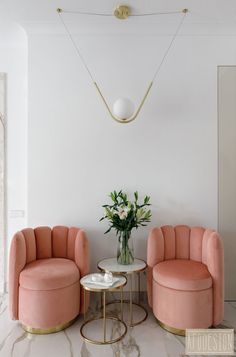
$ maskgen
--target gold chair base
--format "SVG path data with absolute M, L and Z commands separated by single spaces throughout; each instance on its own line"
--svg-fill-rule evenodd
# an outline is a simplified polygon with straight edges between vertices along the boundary
M 157 319 L 157 321 L 162 328 L 173 334 L 181 336 L 185 336 L 185 331 L 187 330 L 183 329 L 178 329 L 167 325 Z
M 40 328 L 36 328 L 22 324 L 22 328 L 27 332 L 31 334 L 38 334 L 40 335 L 45 334 L 49 334 L 59 332 L 67 328 L 73 324 L 77 318 L 77 317 L 72 320 L 66 323 L 58 325 L 57 326 L 45 329 Z
M 89 338 L 85 336 L 83 332 L 83 328 L 88 324 L 96 320 L 104 320 L 104 318 L 103 317 L 93 318 L 84 322 L 81 326 L 80 331 L 81 335 L 84 339 L 85 341 L 93 344 L 104 345 L 111 344 L 115 343 L 119 341 L 126 335 L 127 331 L 127 327 L 125 323 L 119 319 L 118 318 L 109 316 L 110 317 L 106 317 L 106 320 L 113 320 L 117 321 L 122 324 L 124 328 L 124 332 L 119 337 L 115 339 L 112 339 L 106 340 L 105 336 L 103 340 L 94 340 Z

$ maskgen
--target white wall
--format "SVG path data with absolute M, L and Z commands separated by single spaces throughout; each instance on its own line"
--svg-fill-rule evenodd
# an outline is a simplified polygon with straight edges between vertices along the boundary
M 235 36 L 182 36 L 178 38 L 138 118 L 131 124 L 121 125 L 111 119 L 67 37 L 61 35 L 33 34 L 29 37 L 29 96 L 28 167 L 28 222 L 30 226 L 63 224 L 81 226 L 87 231 L 91 243 L 92 267 L 95 268 L 97 260 L 115 254 L 116 240 L 114 233 L 107 236 L 102 235 L 107 225 L 98 222 L 103 213 L 101 206 L 108 201 L 108 193 L 112 190 L 121 188 L 129 193 L 138 190 L 142 196 L 146 194 L 151 196 L 153 216 L 152 222 L 148 228 L 135 231 L 135 256 L 146 259 L 147 232 L 153 225 L 182 223 L 217 228 L 217 64 L 236 63 L 236 45 Z M 118 97 L 128 96 L 138 104 L 170 38 L 166 36 L 102 36 L 79 36 L 83 53 L 96 79 L 100 83 L 109 102 L 113 103 Z
M 12 23 L 1 23 L 0 30 L 0 72 L 7 73 L 7 97 L 6 120 L 6 140 L 7 170 L 6 174 L 7 182 L 6 186 L 7 190 L 6 204 L 7 210 L 7 237 L 1 237 L 0 243 L 5 245 L 7 249 L 9 246 L 10 240 L 14 232 L 27 225 L 26 220 L 27 194 L 26 190 L 27 174 L 27 143 L 26 145 L 27 137 L 27 38 L 25 33 L 20 26 Z M 8 253 L 6 249 L 5 259 L 6 272 L 7 274 L 7 261 Z M 21 217 L 14 217 L 19 214 Z

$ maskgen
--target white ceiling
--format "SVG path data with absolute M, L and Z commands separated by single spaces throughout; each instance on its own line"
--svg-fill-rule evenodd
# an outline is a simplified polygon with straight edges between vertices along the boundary
M 217 26 L 226 26 L 228 33 L 236 33 L 236 0 L 127 0 L 123 2 L 116 0 L 85 0 L 87 1 L 78 0 L 0 0 L 0 20 L 11 21 L 16 21 L 24 26 L 26 30 L 52 26 L 59 28 L 59 21 L 56 9 L 59 7 L 66 10 L 112 13 L 117 4 L 123 3 L 131 6 L 133 13 L 138 14 L 146 12 L 169 11 L 177 11 L 187 7 L 190 12 L 187 16 L 186 21 L 186 26 L 195 25 L 201 25 L 203 29 L 206 25 Z M 163 25 L 173 23 L 173 29 L 168 27 L 169 31 L 173 31 L 179 18 L 179 15 L 174 15 L 134 18 L 130 18 L 126 21 L 121 21 L 111 17 L 93 17 L 84 15 L 64 14 L 66 22 L 77 25 L 79 31 L 102 31 L 108 32 L 122 28 L 125 31 L 133 31 L 149 27 L 149 32 L 156 29 L 156 25 L 160 23 Z

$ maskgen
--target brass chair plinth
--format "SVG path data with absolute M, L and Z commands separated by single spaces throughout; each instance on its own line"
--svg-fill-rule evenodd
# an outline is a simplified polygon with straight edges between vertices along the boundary
M 67 328 L 73 324 L 76 321 L 77 317 L 66 323 L 58 325 L 57 326 L 45 329 L 41 328 L 35 328 L 27 325 L 21 324 L 22 328 L 27 332 L 31 334 L 39 334 L 39 335 L 56 333 L 61 331 Z
M 186 330 L 184 329 L 179 329 L 169 326 L 162 322 L 157 319 L 158 324 L 164 329 L 173 334 L 181 336 L 185 336 L 186 332 Z

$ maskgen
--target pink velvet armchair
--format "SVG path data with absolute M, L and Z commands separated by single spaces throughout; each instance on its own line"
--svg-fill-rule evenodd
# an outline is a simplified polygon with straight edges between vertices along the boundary
M 180 225 L 175 227 L 167 226 L 152 229 L 148 238 L 147 256 L 148 270 L 148 300 L 155 316 L 158 320 L 161 326 L 174 333 L 180 334 L 184 334 L 186 328 L 207 328 L 211 326 L 217 326 L 223 320 L 224 306 L 224 272 L 223 249 L 222 243 L 218 234 L 213 230 L 196 227 L 191 228 L 185 225 Z
M 89 254 L 88 241 L 83 230 L 76 228 L 69 228 L 62 226 L 57 226 L 52 229 L 48 227 L 39 227 L 35 229 L 28 228 L 16 233 L 11 242 L 9 262 L 9 306 L 11 318 L 15 320 L 19 320 L 26 331 L 33 333 L 48 333 L 58 331 L 70 325 L 80 312 L 83 312 L 83 295 L 80 286 L 80 278 L 89 272 Z

